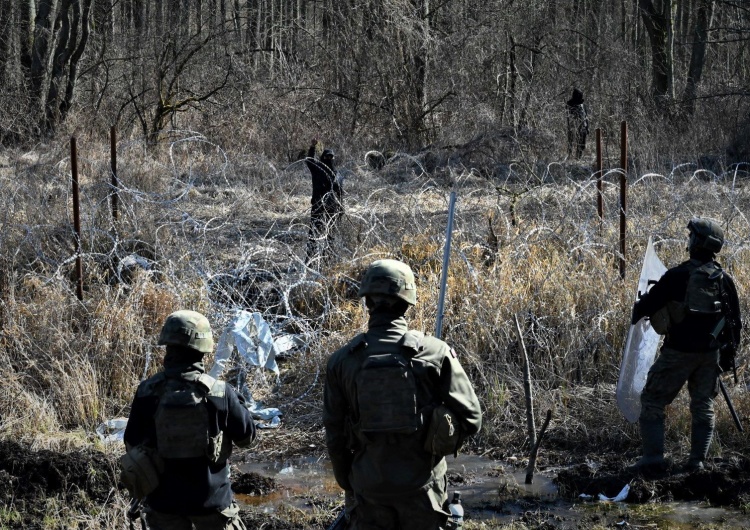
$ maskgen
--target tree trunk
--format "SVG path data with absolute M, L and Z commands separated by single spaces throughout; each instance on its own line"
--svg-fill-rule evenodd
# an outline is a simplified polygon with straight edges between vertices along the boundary
M 11 35 L 10 28 L 13 15 L 12 5 L 10 0 L 0 0 L 0 87 L 6 86 L 6 69 L 9 68 L 8 61 Z
M 706 45 L 711 24 L 715 4 L 715 0 L 701 0 L 697 10 L 690 64 L 689 67 L 683 99 L 683 108 L 687 114 L 693 115 L 695 110 L 695 104 L 697 93 L 697 87 L 701 79 L 705 60 Z
M 639 0 L 639 6 L 644 24 L 650 39 L 652 64 L 652 96 L 659 110 L 666 112 L 669 107 L 671 90 L 670 77 L 669 28 L 671 17 L 670 12 L 671 0 Z

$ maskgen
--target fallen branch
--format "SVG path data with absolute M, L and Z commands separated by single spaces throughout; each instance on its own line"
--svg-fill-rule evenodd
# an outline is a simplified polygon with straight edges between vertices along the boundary
M 531 450 L 529 461 L 526 472 L 525 484 L 532 484 L 538 451 L 544 436 L 552 417 L 552 412 L 550 408 L 547 411 L 545 420 L 542 426 L 535 444 L 534 445 Z

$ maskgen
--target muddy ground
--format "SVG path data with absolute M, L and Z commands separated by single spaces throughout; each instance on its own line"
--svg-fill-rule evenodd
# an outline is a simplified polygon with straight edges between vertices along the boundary
M 625 505 L 655 504 L 679 501 L 704 501 L 712 505 L 742 510 L 750 506 L 750 459 L 740 456 L 712 460 L 705 471 L 688 474 L 675 465 L 657 476 L 638 476 L 628 471 L 622 455 L 616 454 L 581 457 L 584 464 L 552 468 L 553 460 L 569 461 L 572 455 L 564 454 L 547 461 L 558 493 L 556 498 L 541 498 L 527 495 L 503 478 L 509 465 L 498 463 L 496 474 L 498 480 L 497 499 L 468 505 L 467 527 L 498 528 L 503 525 L 490 521 L 510 520 L 527 528 L 553 529 L 637 526 L 644 521 L 632 520 L 632 512 L 620 508 Z M 113 502 L 114 492 L 118 487 L 115 457 L 91 450 L 62 453 L 47 450 L 33 451 L 13 441 L 0 441 L 0 497 L 6 510 L 11 507 L 23 515 L 18 528 L 49 528 L 44 521 L 50 498 L 80 511 Z M 340 507 L 340 499 L 310 497 L 301 500 L 309 509 L 274 510 L 271 514 L 261 506 L 243 508 L 242 517 L 248 528 L 283 529 L 326 528 Z M 233 486 L 237 493 L 250 496 L 267 495 L 279 487 L 275 479 L 255 473 L 234 473 Z M 624 505 L 619 508 L 589 510 L 570 515 L 560 507 L 587 504 L 586 495 L 595 498 L 600 494 L 613 498 L 628 483 L 631 487 Z M 466 487 L 477 479 L 472 473 L 449 472 L 450 489 Z

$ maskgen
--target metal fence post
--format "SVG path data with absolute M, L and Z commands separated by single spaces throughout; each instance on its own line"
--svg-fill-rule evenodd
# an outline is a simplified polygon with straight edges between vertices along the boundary
M 78 170 L 76 139 L 75 137 L 71 137 L 70 147 L 71 151 L 71 164 L 72 184 L 73 206 L 74 230 L 76 241 L 75 279 L 76 283 L 76 292 L 78 300 L 83 300 L 83 277 L 81 236 L 79 191 Z
M 624 280 L 626 269 L 626 222 L 627 200 L 627 175 L 628 171 L 627 156 L 627 146 L 628 142 L 627 131 L 627 124 L 624 120 L 621 124 L 621 167 L 622 171 L 620 175 L 620 268 L 620 276 Z

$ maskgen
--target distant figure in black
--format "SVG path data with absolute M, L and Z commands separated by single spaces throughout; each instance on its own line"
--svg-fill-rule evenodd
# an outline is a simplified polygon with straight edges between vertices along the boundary
M 572 96 L 567 102 L 567 123 L 568 145 L 568 156 L 572 157 L 575 151 L 575 159 L 580 159 L 585 148 L 586 140 L 589 131 L 589 127 L 586 109 L 585 110 L 583 93 L 579 89 L 574 89 Z
M 315 157 L 318 139 L 313 139 L 307 154 L 306 163 L 311 173 L 312 183 L 311 213 L 310 228 L 307 249 L 307 262 L 310 263 L 320 252 L 320 243 L 325 251 L 332 236 L 332 231 L 343 210 L 342 188 L 335 171 L 335 155 L 331 149 L 324 149 L 319 159 Z

